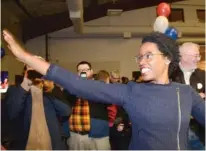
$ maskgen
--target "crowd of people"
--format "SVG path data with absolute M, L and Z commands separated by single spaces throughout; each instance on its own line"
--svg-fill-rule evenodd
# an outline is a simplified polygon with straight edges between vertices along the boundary
M 148 149 L 163 150 L 198 149 L 204 149 L 205 133 L 205 71 L 198 69 L 197 65 L 201 58 L 199 50 L 199 45 L 190 42 L 185 43 L 180 46 L 173 40 L 161 33 L 154 32 L 144 37 L 136 58 L 137 63 L 140 68 L 141 76 L 134 81 L 130 80 L 126 77 L 121 77 L 119 71 L 115 70 L 111 72 L 101 70 L 95 74 L 90 63 L 86 61 L 79 62 L 76 67 L 77 74 L 72 73 L 56 65 L 51 64 L 40 57 L 35 56 L 29 53 L 17 43 L 13 36 L 5 29 L 3 33 L 4 40 L 8 43 L 8 47 L 15 56 L 19 60 L 25 64 L 23 75 L 24 77 L 20 85 L 9 86 L 6 96 L 2 102 L 3 112 L 5 116 L 2 123 L 5 130 L 3 134 L 2 144 L 8 149 L 42 149 L 47 150 L 51 149 L 56 150 L 107 150 Z M 194 145 L 192 141 L 195 137 L 199 144 Z

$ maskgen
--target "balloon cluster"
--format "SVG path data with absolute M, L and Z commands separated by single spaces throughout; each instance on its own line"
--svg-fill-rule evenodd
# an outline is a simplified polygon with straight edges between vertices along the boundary
M 158 16 L 155 21 L 153 27 L 154 31 L 157 31 L 163 33 L 174 40 L 177 40 L 178 36 L 178 33 L 176 29 L 172 27 L 169 27 L 169 22 L 167 17 L 169 16 L 171 12 L 170 6 L 169 4 L 162 2 L 164 3 L 160 3 L 157 7 L 157 14 Z
M 5 55 L 5 51 L 1 46 L 1 57 L 2 59 Z

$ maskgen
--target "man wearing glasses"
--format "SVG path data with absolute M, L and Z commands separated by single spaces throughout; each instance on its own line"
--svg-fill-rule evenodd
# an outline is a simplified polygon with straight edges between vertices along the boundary
M 70 150 L 110 150 L 109 135 L 108 114 L 107 109 L 107 105 L 105 104 L 92 102 L 84 98 L 80 98 L 77 96 L 72 95 L 65 91 L 65 93 L 67 97 L 68 102 L 71 104 L 72 108 L 72 113 L 69 119 L 70 138 L 67 141 L 68 147 L 69 145 Z M 92 67 L 90 63 L 86 61 L 81 61 L 81 62 L 77 64 L 77 71 L 78 75 L 84 79 L 93 79 L 93 72 Z
M 205 98 L 205 71 L 202 70 L 197 68 L 197 65 L 200 60 L 201 60 L 200 51 L 199 53 L 200 46 L 197 44 L 190 42 L 185 42 L 187 43 L 183 43 L 179 48 L 180 54 L 180 59 L 179 66 L 176 70 L 176 71 L 172 73 L 171 78 L 173 81 L 185 84 L 190 85 L 199 93 L 202 98 Z M 190 126 L 192 130 L 193 131 L 189 131 L 189 137 L 191 144 L 192 149 L 201 149 L 202 145 L 200 144 L 198 145 L 193 143 L 191 139 L 195 137 L 197 138 L 195 135 L 194 130 L 198 136 L 199 136 L 201 141 L 204 143 L 205 141 L 204 142 L 205 135 L 204 128 L 199 125 L 196 120 L 192 118 L 190 122 Z
M 111 72 L 110 75 L 110 82 L 113 83 L 120 83 L 120 74 L 118 70 L 115 70 Z

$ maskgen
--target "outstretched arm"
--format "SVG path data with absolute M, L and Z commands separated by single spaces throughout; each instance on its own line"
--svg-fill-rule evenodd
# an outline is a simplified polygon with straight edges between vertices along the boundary
M 48 62 L 42 60 L 27 52 L 26 51 L 24 47 L 23 47 L 18 43 L 10 32 L 6 30 L 3 30 L 3 35 L 4 39 L 7 43 L 9 45 L 7 45 L 8 47 L 18 60 L 26 64 L 37 71 L 38 72 L 42 74 L 42 75 L 46 75 L 46 73 L 50 65 Z
M 128 95 L 128 87 L 127 85 L 119 84 L 106 84 L 99 81 L 91 80 L 87 80 L 83 79 L 72 73 L 60 67 L 55 65 L 51 65 L 46 76 L 45 77 L 50 80 L 51 80 L 65 88 L 68 91 L 72 94 L 89 100 L 99 101 L 105 103 L 109 103 L 122 105 L 124 103 L 125 99 Z
M 60 85 L 68 91 L 73 94 L 86 99 L 108 103 L 121 105 L 123 104 L 125 99 L 128 95 L 127 85 L 115 84 L 105 84 L 101 82 L 90 80 L 84 80 L 75 75 L 68 71 L 64 70 L 64 69 L 54 65 L 50 65 L 50 63 L 35 57 L 32 55 L 26 52 L 24 48 L 19 45 L 14 39 L 13 37 L 8 31 L 4 30 L 3 33 L 4 38 L 7 43 L 9 48 L 12 52 L 17 58 L 19 60 L 26 64 L 38 72 L 44 75 L 47 79 L 55 82 L 55 83 Z

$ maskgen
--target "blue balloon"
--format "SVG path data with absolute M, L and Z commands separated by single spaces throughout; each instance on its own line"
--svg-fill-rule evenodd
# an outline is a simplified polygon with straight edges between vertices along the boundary
M 2 47 L 1 49 L 1 57 L 2 59 L 5 55 L 5 51 Z
M 166 35 L 174 40 L 177 40 L 178 36 L 178 33 L 176 29 L 174 28 L 170 27 L 165 31 L 165 35 Z

